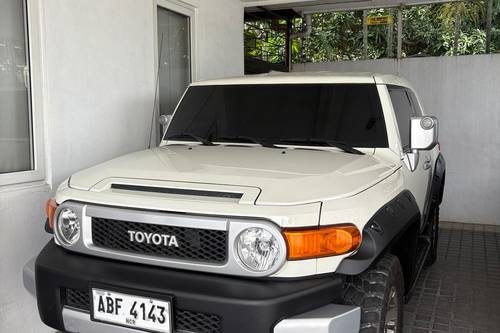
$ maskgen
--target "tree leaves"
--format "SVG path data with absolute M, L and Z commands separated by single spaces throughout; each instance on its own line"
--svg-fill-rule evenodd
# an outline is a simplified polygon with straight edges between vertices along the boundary
M 422 5 L 402 8 L 403 22 L 403 57 L 418 56 L 441 56 L 453 54 L 456 40 L 456 54 L 460 55 L 485 53 L 485 30 L 486 10 L 487 0 L 469 0 L 467 1 L 457 1 L 441 4 Z M 293 63 L 331 61 L 358 60 L 363 58 L 363 11 L 353 11 L 349 12 L 339 12 L 319 13 L 313 15 L 313 33 L 308 37 L 292 40 L 291 46 L 292 58 Z M 368 58 L 373 59 L 387 57 L 387 35 L 388 27 L 384 25 L 368 27 Z M 263 53 L 281 54 L 278 49 L 283 48 L 286 39 L 282 31 L 273 35 L 267 34 L 265 38 L 267 45 L 258 45 Z M 492 38 L 491 47 L 491 52 L 500 52 L 500 1 L 495 1 L 491 34 Z M 368 16 L 390 15 L 390 10 L 385 9 L 368 10 Z M 396 47 L 397 25 L 393 24 L 393 42 L 394 54 Z M 296 30 L 300 29 L 302 23 L 300 19 L 296 19 L 294 23 Z M 255 30 L 245 28 L 245 35 L 250 32 L 256 34 Z M 267 59 L 276 60 L 278 55 Z M 396 16 L 396 9 L 391 10 Z M 254 52 L 253 56 L 259 56 Z

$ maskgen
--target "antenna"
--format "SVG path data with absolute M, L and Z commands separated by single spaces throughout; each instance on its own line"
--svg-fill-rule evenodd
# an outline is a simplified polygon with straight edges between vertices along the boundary
M 159 85 L 159 76 L 162 57 L 163 49 L 163 44 L 164 34 L 162 31 L 160 42 L 160 51 L 159 55 L 157 71 L 156 75 L 155 94 L 152 112 L 151 122 L 150 127 L 150 131 L 148 145 L 148 149 L 150 149 L 152 144 L 151 142 L 152 140 L 152 136 L 154 129 L 156 109 L 157 103 L 158 105 Z

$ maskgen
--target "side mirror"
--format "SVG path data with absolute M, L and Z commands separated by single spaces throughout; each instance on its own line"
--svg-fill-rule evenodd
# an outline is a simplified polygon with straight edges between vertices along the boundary
M 437 145 L 438 141 L 438 118 L 431 116 L 425 116 L 421 117 L 411 117 L 410 138 L 410 148 L 413 150 L 428 150 L 433 148 Z
M 172 115 L 160 115 L 159 119 L 158 120 L 160 124 L 162 127 L 162 136 L 164 135 L 172 119 Z

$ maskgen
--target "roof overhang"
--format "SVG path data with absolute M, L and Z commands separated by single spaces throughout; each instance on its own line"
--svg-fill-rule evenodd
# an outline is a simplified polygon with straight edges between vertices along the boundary
M 241 0 L 247 11 L 252 12 L 265 10 L 270 11 L 277 11 L 291 9 L 302 14 L 336 11 L 358 10 L 376 8 L 382 8 L 404 6 L 427 4 L 457 1 L 459 0 Z

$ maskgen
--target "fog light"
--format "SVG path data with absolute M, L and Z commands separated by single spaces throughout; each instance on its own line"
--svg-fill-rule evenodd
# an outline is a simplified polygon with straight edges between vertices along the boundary
M 270 232 L 263 228 L 257 227 L 252 227 L 241 232 L 237 240 L 237 251 L 239 258 L 244 265 L 244 266 L 253 271 L 260 272 L 268 271 L 276 265 L 280 259 L 280 255 L 284 249 L 281 249 L 277 238 Z
M 77 214 L 72 210 L 68 208 L 63 208 L 59 215 L 57 226 L 58 235 L 61 241 L 66 245 L 74 245 L 79 238 L 80 232 L 80 223 Z

